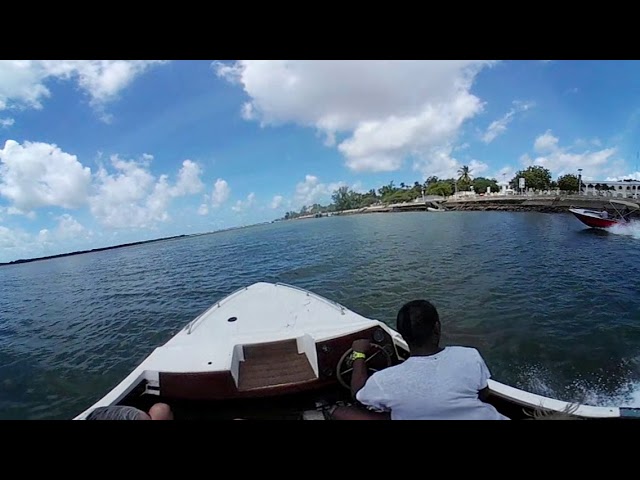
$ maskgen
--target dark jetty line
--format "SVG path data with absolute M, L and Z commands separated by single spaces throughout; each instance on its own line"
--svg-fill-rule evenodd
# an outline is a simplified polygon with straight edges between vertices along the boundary
M 170 240 L 190 236 L 188 235 L 179 235 L 175 236 L 129 243 L 106 247 L 97 248 L 89 250 L 78 251 L 54 255 L 29 259 L 20 259 L 4 263 L 0 263 L 1 266 L 26 263 L 38 261 L 58 258 L 103 251 L 151 243 Z

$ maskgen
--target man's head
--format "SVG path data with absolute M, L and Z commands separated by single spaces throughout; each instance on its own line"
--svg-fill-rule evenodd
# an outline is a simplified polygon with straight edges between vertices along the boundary
M 174 420 L 173 414 L 169 406 L 163 403 L 156 403 L 151 408 L 148 413 L 133 407 L 127 406 L 111 406 L 99 407 L 93 410 L 86 418 L 88 420 Z
M 438 346 L 440 337 L 440 322 L 438 313 L 435 307 L 429 302 L 425 300 L 415 300 L 405 304 L 398 313 L 397 318 L 397 329 L 411 349 L 428 346 Z
M 93 410 L 86 418 L 88 420 L 151 420 L 150 416 L 146 413 L 136 408 L 128 406 L 108 406 L 104 407 L 99 407 Z

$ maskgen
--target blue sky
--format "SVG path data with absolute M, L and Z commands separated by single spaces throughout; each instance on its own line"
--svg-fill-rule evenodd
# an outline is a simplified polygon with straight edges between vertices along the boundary
M 510 179 L 517 170 L 533 164 L 547 166 L 555 177 L 581 169 L 588 180 L 636 177 L 640 110 L 640 63 L 633 61 L 113 61 L 0 61 L 0 262 L 172 235 L 194 233 L 273 220 L 289 210 L 316 203 L 328 203 L 332 191 L 342 184 L 363 191 L 392 181 L 411 183 L 429 176 L 452 177 L 461 165 L 471 165 L 473 175 Z

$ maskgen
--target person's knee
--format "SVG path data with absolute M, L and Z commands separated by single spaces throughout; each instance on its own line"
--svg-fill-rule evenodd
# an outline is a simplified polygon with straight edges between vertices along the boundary
M 164 403 L 157 403 L 153 405 L 149 411 L 149 415 L 152 420 L 174 420 L 173 413 L 168 405 Z

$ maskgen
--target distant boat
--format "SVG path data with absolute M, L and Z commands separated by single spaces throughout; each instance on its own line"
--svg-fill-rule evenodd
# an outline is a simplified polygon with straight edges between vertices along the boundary
M 427 207 L 427 211 L 432 212 L 445 212 L 446 210 L 442 208 L 439 208 Z
M 612 200 L 609 202 L 616 213 L 612 216 L 605 210 L 596 210 L 577 208 L 570 208 L 569 211 L 575 215 L 582 223 L 592 228 L 607 229 L 619 225 L 627 225 L 630 221 L 630 215 L 639 210 L 640 206 L 632 202 L 621 200 Z M 619 209 L 617 206 L 625 206 L 624 210 Z
M 165 402 L 173 409 L 175 419 L 274 419 L 319 420 L 328 419 L 327 408 L 353 400 L 350 392 L 351 346 L 355 339 L 370 339 L 375 351 L 366 361 L 371 372 L 399 364 L 409 357 L 409 348 L 400 334 L 383 322 L 364 317 L 339 304 L 306 290 L 293 286 L 260 282 L 243 288 L 218 301 L 184 327 L 164 345 L 157 348 L 121 382 L 93 405 L 75 418 L 82 421 L 97 406 L 126 405 L 148 410 L 154 403 Z M 571 405 L 565 402 L 527 392 L 489 379 L 489 402 L 510 419 L 523 419 L 540 410 L 552 412 L 570 412 L 573 416 L 586 419 L 640 419 L 640 409 L 610 406 Z

